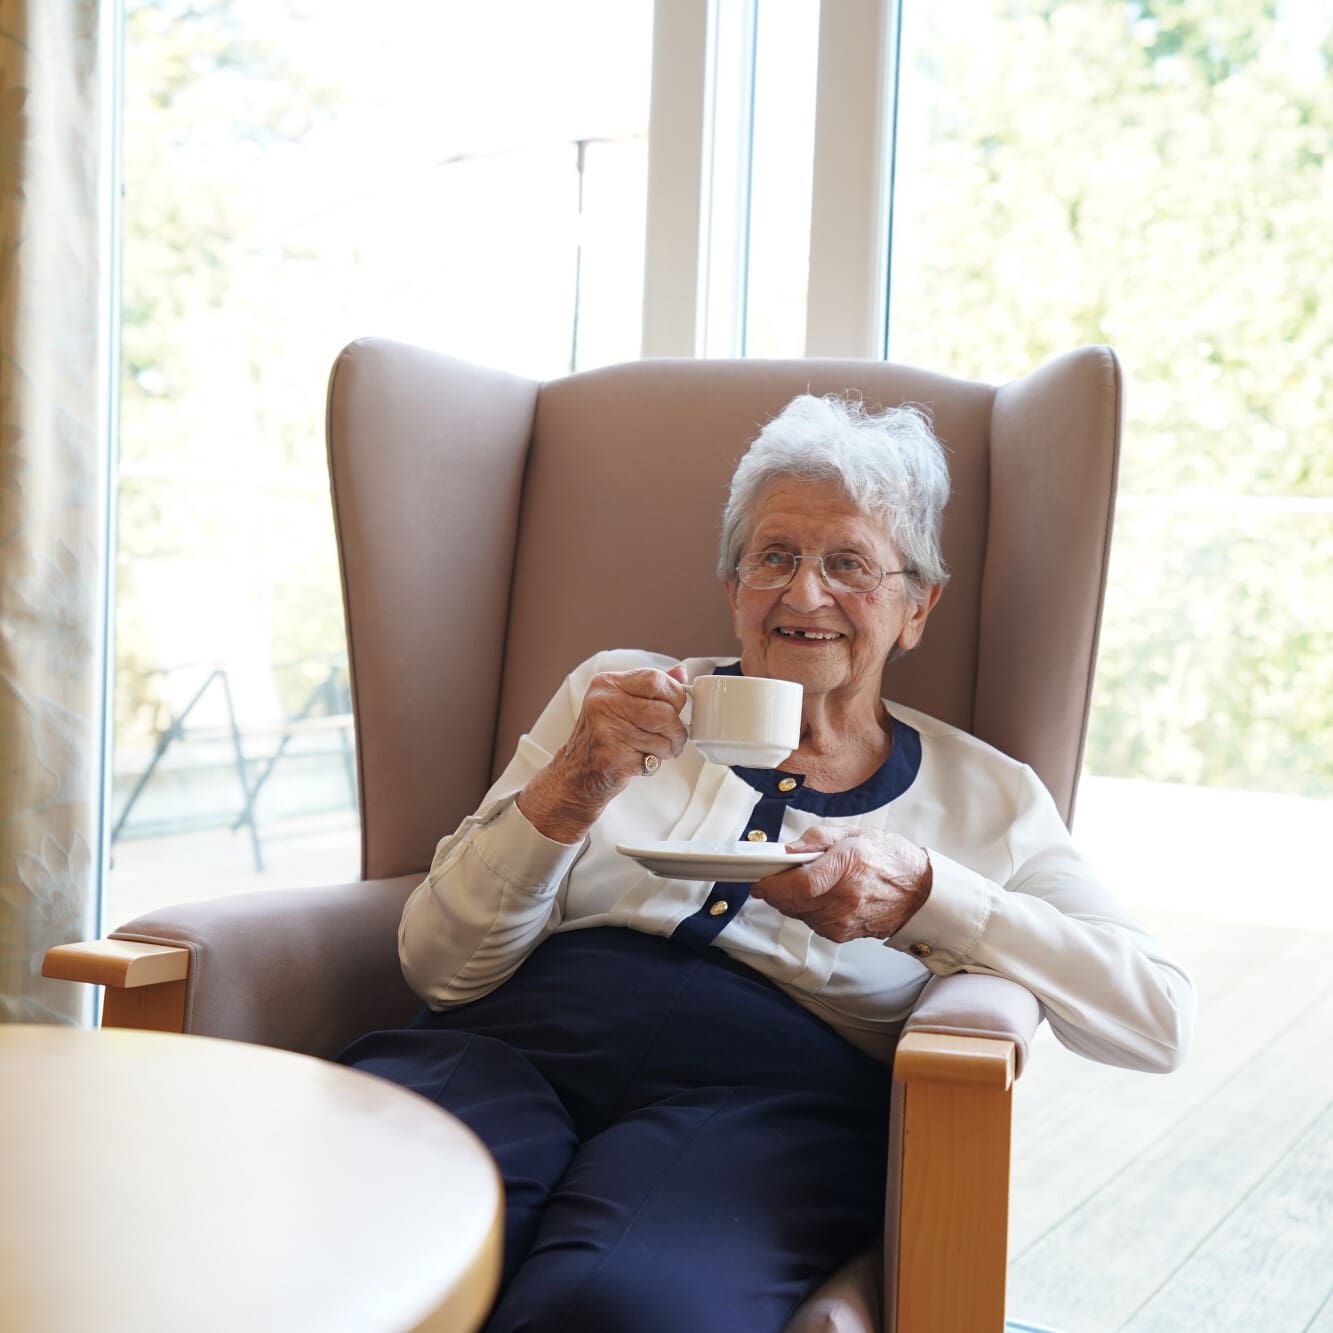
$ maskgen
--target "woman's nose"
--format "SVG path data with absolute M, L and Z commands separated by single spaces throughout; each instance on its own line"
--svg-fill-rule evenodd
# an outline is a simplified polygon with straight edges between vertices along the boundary
M 797 570 L 791 582 L 786 588 L 783 600 L 794 610 L 808 611 L 829 604 L 834 600 L 823 578 L 819 561 L 803 561 L 798 563 Z

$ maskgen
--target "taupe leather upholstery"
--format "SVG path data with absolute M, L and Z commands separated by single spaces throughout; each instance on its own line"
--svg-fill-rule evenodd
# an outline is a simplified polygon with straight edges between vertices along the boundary
M 422 877 L 417 875 L 317 888 L 234 894 L 223 898 L 173 905 L 146 914 L 112 932 L 110 938 L 186 948 L 190 953 L 183 1032 L 262 1044 L 318 1056 L 332 1056 L 364 1032 L 405 1022 L 421 1005 L 404 982 L 397 957 L 397 926 L 406 898 Z
M 945 522 L 945 555 L 954 574 L 919 649 L 887 670 L 885 694 L 969 730 L 1033 766 L 1069 820 L 1082 757 L 1115 491 L 1122 390 L 1118 363 L 1108 347 L 1082 348 L 1000 388 L 888 364 L 846 361 L 646 361 L 539 383 L 374 338 L 351 344 L 334 365 L 328 399 L 329 460 L 345 595 L 362 806 L 363 881 L 333 889 L 250 895 L 159 911 L 115 931 L 116 937 L 189 948 L 185 1030 L 330 1055 L 358 1032 L 404 1019 L 416 1005 L 398 974 L 393 930 L 404 898 L 428 866 L 436 841 L 473 808 L 567 670 L 600 648 L 638 646 L 682 657 L 733 651 L 729 613 L 714 571 L 720 513 L 732 467 L 760 426 L 798 392 L 854 391 L 875 407 L 910 402 L 926 407 L 950 453 L 954 491 Z M 911 1024 L 914 1030 L 1009 1037 L 1022 1058 L 1040 1015 L 1032 995 L 999 978 L 958 976 L 931 983 Z M 862 1256 L 817 1292 L 788 1327 L 792 1331 L 869 1329 L 881 1318 L 880 1261 Z
M 990 975 L 959 973 L 929 980 L 904 1026 L 904 1032 L 926 1032 L 960 1036 L 980 1036 L 999 1037 L 1013 1041 L 1015 1048 L 1015 1076 L 1021 1075 L 1028 1056 L 1029 1044 L 1041 1020 L 1040 1004 L 1030 991 Z
M 330 458 L 346 594 L 364 809 L 364 874 L 373 878 L 416 872 L 427 865 L 436 840 L 474 806 L 569 668 L 605 647 L 642 647 L 680 656 L 730 651 L 734 646 L 726 604 L 714 572 L 719 516 L 731 470 L 756 430 L 796 393 L 852 389 L 876 406 L 912 402 L 928 407 L 949 453 L 955 491 L 946 516 L 945 552 L 953 577 L 920 649 L 888 670 L 887 694 L 968 730 L 1033 765 L 1069 818 L 1081 760 L 1115 486 L 1116 452 L 1105 441 L 1118 433 L 1122 379 L 1108 348 L 1082 348 L 1001 389 L 877 362 L 646 360 L 540 385 L 384 341 L 367 339 L 346 349 L 333 370 L 329 398 Z

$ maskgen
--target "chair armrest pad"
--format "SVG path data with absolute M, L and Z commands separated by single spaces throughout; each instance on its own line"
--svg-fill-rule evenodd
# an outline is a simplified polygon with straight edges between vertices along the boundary
M 913 1032 L 926 1032 L 965 1037 L 989 1037 L 1012 1040 L 1015 1046 L 1015 1077 L 1022 1073 L 1030 1043 L 1041 1020 L 1041 1007 L 1035 996 L 1023 986 L 1007 979 L 985 974 L 957 973 L 931 978 L 903 1028 L 904 1035 Z
M 43 977 L 128 989 L 153 986 L 185 979 L 188 973 L 189 953 L 182 948 L 111 939 L 105 939 L 52 946 L 45 954 L 42 967 Z
M 185 948 L 190 954 L 184 1018 L 185 1032 L 252 1042 L 327 1057 L 367 1030 L 402 1023 L 421 1005 L 403 980 L 397 954 L 397 928 L 404 901 L 421 876 L 413 875 L 323 888 L 262 891 L 172 906 L 145 915 L 112 932 L 111 939 Z

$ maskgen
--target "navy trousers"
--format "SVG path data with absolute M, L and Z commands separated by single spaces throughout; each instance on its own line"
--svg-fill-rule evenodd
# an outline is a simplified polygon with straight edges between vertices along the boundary
M 558 933 L 543 944 L 507 983 L 478 1001 L 442 1013 L 424 1012 L 406 1029 L 368 1034 L 343 1053 L 342 1061 L 415 1090 L 458 1116 L 489 1146 L 506 1186 L 504 1285 L 486 1333 L 541 1329 L 546 1333 L 779 1333 L 795 1307 L 824 1277 L 872 1239 L 882 1224 L 890 1070 L 861 1053 L 763 977 L 714 948 L 696 952 L 676 942 L 619 928 Z

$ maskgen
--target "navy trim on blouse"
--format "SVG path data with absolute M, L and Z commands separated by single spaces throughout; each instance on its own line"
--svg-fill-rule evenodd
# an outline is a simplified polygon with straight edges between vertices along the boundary
M 921 760 L 921 740 L 918 731 L 890 714 L 893 731 L 891 753 L 883 765 L 863 783 L 845 792 L 826 793 L 807 788 L 804 775 L 785 771 L 732 766 L 732 771 L 760 794 L 740 837 L 762 833 L 766 841 L 779 843 L 785 809 L 790 806 L 823 816 L 851 816 L 881 807 L 906 792 L 917 777 Z M 750 884 L 715 882 L 702 906 L 675 927 L 670 938 L 700 952 L 707 949 L 735 918 L 749 897 Z M 717 668 L 713 674 L 741 676 L 740 661 Z
M 883 806 L 906 793 L 919 775 L 922 753 L 921 738 L 917 730 L 891 714 L 892 744 L 890 753 L 884 764 L 862 783 L 846 791 L 829 793 L 814 790 L 806 786 L 803 775 L 776 770 L 732 766 L 732 771 L 754 789 L 767 797 L 776 797 L 796 808 L 821 816 L 835 817 L 854 816 Z M 788 777 L 798 777 L 800 786 L 789 794 L 779 792 L 778 783 Z M 742 674 L 739 661 L 717 668 L 713 674 L 738 676 Z

